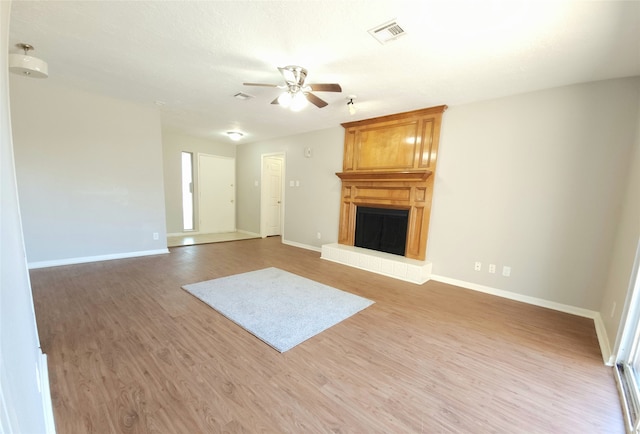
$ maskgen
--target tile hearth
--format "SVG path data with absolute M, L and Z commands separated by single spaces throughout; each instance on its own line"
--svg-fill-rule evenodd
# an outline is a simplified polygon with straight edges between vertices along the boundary
M 342 264 L 417 284 L 422 284 L 426 282 L 430 279 L 432 266 L 430 262 L 411 259 L 402 256 L 356 247 L 334 243 L 322 245 L 321 258 Z

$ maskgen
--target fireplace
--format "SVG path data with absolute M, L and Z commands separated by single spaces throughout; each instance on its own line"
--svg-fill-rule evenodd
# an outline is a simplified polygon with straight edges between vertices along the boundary
M 425 109 L 342 124 L 345 129 L 343 171 L 336 174 L 341 180 L 338 242 L 322 246 L 322 258 L 416 283 L 423 283 L 429 278 L 431 265 L 426 259 L 426 251 L 435 172 L 442 115 L 447 106 L 439 106 Z M 379 235 L 387 227 L 394 228 L 390 235 Z M 365 224 L 365 229 L 360 228 L 361 221 L 370 222 Z M 372 216 L 370 210 L 377 210 Z
M 355 238 L 354 245 L 360 247 L 403 256 L 405 255 L 407 230 L 409 210 L 365 207 L 358 206 L 356 212 Z

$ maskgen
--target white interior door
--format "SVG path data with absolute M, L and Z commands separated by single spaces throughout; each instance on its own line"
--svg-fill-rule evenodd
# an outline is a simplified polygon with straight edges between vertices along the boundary
M 263 159 L 262 181 L 263 189 L 263 209 L 262 216 L 265 221 L 264 226 L 263 236 L 268 236 L 281 235 L 282 207 L 282 195 L 283 157 L 277 156 L 265 156 Z
M 199 233 L 208 233 L 235 232 L 235 222 L 235 158 L 230 158 L 204 154 L 198 154 L 198 185 Z

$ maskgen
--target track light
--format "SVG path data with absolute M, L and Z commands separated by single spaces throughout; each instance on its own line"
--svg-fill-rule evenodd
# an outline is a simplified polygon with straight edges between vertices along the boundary
M 347 98 L 348 102 L 347 103 L 348 110 L 350 115 L 355 115 L 356 113 L 356 109 L 353 100 L 357 98 L 356 97 L 355 95 L 349 95 Z

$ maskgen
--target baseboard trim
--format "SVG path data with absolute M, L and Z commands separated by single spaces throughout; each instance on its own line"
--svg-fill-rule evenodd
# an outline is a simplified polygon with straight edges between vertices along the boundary
M 39 386 L 42 399 L 43 408 L 45 419 L 45 428 L 47 434 L 56 434 L 53 407 L 51 396 L 48 369 L 47 355 L 43 353 L 40 353 L 38 366 L 39 382 Z
M 258 233 L 257 233 L 249 231 L 241 230 L 239 229 L 235 231 L 241 233 L 252 236 L 259 238 L 262 236 Z
M 431 275 L 431 280 L 449 284 L 456 286 L 481 292 L 521 302 L 583 317 L 589 318 L 593 320 L 598 341 L 605 366 L 613 366 L 613 358 L 604 323 L 599 312 L 534 297 L 519 294 L 508 291 L 464 281 L 438 275 Z
M 33 262 L 28 263 L 28 269 L 34 269 L 52 267 L 77 264 L 103 261 L 119 259 L 123 259 L 146 256 L 149 256 L 169 253 L 169 251 L 166 247 L 165 249 L 152 250 L 103 255 L 85 257 L 69 258 L 57 260 Z
M 287 245 L 304 249 L 314 251 L 320 253 L 322 248 L 318 247 L 304 244 L 282 239 L 282 244 L 286 244 Z
M 608 338 L 605 326 L 600 313 L 598 311 L 594 319 L 596 333 L 605 365 L 610 366 L 614 366 L 615 362 L 614 358 Z

